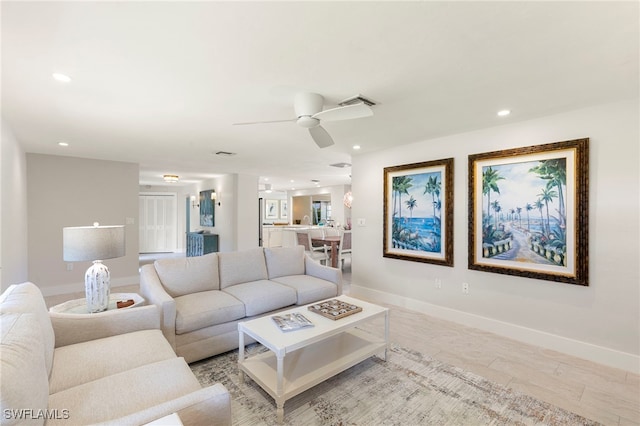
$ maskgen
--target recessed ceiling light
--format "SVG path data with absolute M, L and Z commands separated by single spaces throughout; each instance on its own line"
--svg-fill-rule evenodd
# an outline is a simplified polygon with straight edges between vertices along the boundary
M 59 144 L 58 145 L 62 147 L 68 147 L 69 145 L 69 143 L 62 141 L 57 143 Z
M 71 78 L 68 75 L 60 73 L 53 73 L 52 76 L 54 79 L 60 82 L 68 83 L 71 82 Z
M 362 147 L 359 145 L 354 145 L 352 148 L 355 150 L 358 150 Z
M 501 110 L 497 112 L 497 115 L 503 117 L 503 116 L 507 116 L 509 115 L 511 111 L 506 109 L 505 110 Z

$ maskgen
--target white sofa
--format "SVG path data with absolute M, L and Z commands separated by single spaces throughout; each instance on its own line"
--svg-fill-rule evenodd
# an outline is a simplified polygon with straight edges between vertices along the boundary
M 238 348 L 238 337 L 237 324 L 252 318 L 270 314 L 291 306 L 307 304 L 342 294 L 342 274 L 340 270 L 321 265 L 305 255 L 303 246 L 282 248 L 259 248 L 242 251 L 213 253 L 197 257 L 163 259 L 142 267 L 140 281 L 141 292 L 147 301 L 161 307 L 161 329 L 178 355 L 184 357 L 187 362 L 192 362 Z
M 231 408 L 230 395 L 221 383 L 203 389 L 184 360 L 177 357 L 159 329 L 159 314 L 157 306 L 146 306 L 97 314 L 77 315 L 49 313 L 39 288 L 31 282 L 10 286 L 0 297 L 0 367 L 1 374 L 0 405 L 1 424 L 72 425 L 100 424 L 105 425 L 141 425 L 177 412 L 184 425 L 231 425 Z

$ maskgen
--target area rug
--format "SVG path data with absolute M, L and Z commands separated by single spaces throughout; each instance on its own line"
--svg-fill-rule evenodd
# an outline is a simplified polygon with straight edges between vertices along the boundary
M 285 402 L 285 425 L 320 425 L 342 426 L 353 425 L 594 425 L 600 424 L 487 380 L 479 376 L 440 362 L 430 357 L 397 345 L 391 345 L 387 362 L 375 356 Z M 238 350 L 191 364 L 191 369 L 203 386 L 220 382 L 229 390 L 232 400 L 232 416 L 234 425 L 277 425 L 274 400 L 247 376 L 246 383 L 239 383 L 237 364 Z M 247 346 L 248 356 L 266 350 L 258 344 Z

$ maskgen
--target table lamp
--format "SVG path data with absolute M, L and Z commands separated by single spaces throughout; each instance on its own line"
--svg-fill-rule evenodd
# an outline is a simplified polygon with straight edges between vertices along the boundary
M 93 261 L 93 265 L 87 269 L 85 276 L 85 288 L 88 313 L 102 312 L 108 308 L 110 292 L 110 277 L 108 268 L 103 264 L 102 260 L 121 257 L 125 255 L 125 234 L 123 225 L 115 226 L 101 226 L 96 222 L 94 226 L 74 227 L 63 227 L 63 255 L 64 261 L 74 262 L 81 261 Z

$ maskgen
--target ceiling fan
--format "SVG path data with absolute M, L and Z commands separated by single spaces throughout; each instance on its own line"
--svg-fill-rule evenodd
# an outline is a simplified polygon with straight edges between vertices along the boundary
M 234 125 L 242 125 L 263 124 L 283 122 L 291 122 L 295 121 L 301 127 L 308 128 L 311 136 L 320 149 L 333 145 L 334 141 L 328 133 L 319 123 L 326 121 L 336 121 L 362 118 L 372 116 L 373 112 L 369 105 L 373 105 L 373 103 L 359 96 L 348 99 L 340 103 L 338 107 L 323 110 L 324 102 L 324 96 L 314 93 L 302 92 L 295 95 L 294 108 L 296 114 L 296 118 L 286 120 L 234 123 Z

